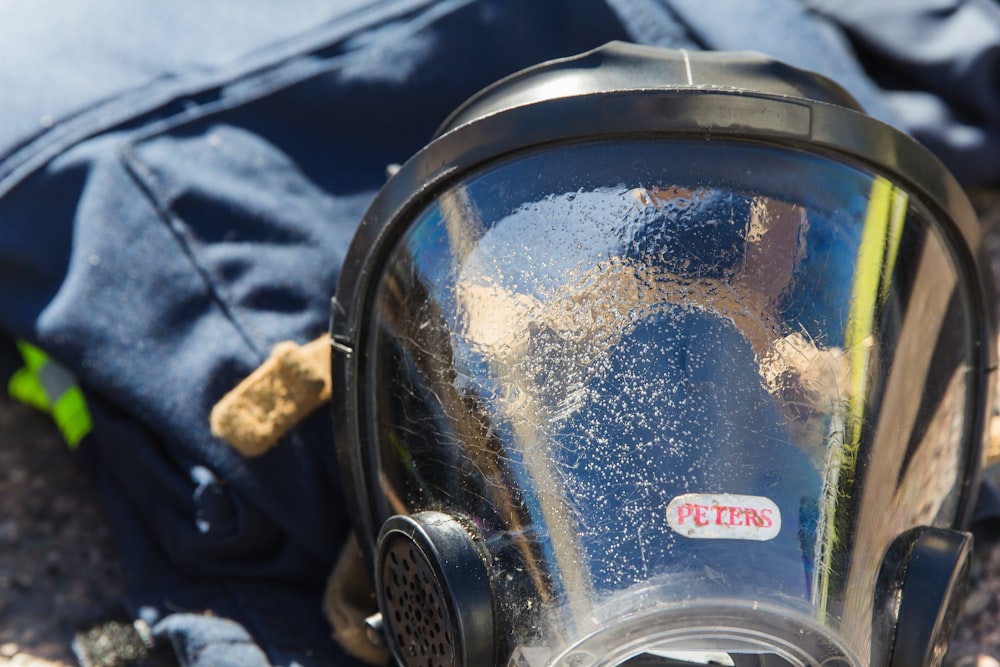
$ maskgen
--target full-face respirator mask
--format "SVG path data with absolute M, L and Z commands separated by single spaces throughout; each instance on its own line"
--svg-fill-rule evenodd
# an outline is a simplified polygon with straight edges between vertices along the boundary
M 398 663 L 409 666 L 745 665 L 831 667 L 935 665 L 941 662 L 972 550 L 966 526 L 978 486 L 993 358 L 991 307 L 976 217 L 958 184 L 928 152 L 905 135 L 867 116 L 847 93 L 828 80 L 757 55 L 672 51 L 615 43 L 589 53 L 525 70 L 479 93 L 449 117 L 435 139 L 394 174 L 367 212 L 347 257 L 332 308 L 334 415 L 338 451 L 356 532 L 374 583 L 385 639 Z

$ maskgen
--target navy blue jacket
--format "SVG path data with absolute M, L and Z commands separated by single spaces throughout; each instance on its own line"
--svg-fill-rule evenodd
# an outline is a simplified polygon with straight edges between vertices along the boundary
M 934 150 L 967 185 L 1000 180 L 1000 7 L 990 0 L 792 1 L 701 0 L 231 0 L 154 3 L 57 0 L 0 4 L 0 339 L 32 341 L 73 372 L 84 389 L 95 427 L 81 446 L 99 481 L 127 566 L 130 611 L 174 642 L 186 666 L 350 664 L 332 640 L 320 607 L 324 583 L 347 530 L 327 411 L 318 411 L 264 457 L 248 460 L 210 434 L 207 414 L 220 397 L 261 363 L 277 341 L 309 341 L 326 330 L 329 303 L 353 229 L 385 177 L 386 165 L 403 162 L 426 142 L 449 111 L 477 89 L 520 68 L 619 39 L 674 47 L 761 51 L 840 81 L 873 115 L 908 130 Z

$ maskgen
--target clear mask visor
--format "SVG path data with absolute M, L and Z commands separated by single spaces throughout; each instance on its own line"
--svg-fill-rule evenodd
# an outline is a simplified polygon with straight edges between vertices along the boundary
M 969 300 L 947 240 L 922 204 L 886 178 L 842 162 L 785 149 L 733 141 L 599 142 L 560 147 L 496 164 L 456 183 L 417 216 L 384 265 L 367 322 L 365 427 L 377 458 L 378 519 L 432 509 L 460 518 L 483 544 L 502 643 L 516 664 L 608 665 L 613 664 L 866 665 L 879 650 L 872 620 L 893 604 L 877 594 L 885 555 L 895 537 L 917 525 L 954 525 L 967 459 L 971 354 Z

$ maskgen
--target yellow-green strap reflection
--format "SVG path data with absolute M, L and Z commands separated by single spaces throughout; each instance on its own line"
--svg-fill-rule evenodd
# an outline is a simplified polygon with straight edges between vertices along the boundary
M 825 613 L 828 606 L 829 584 L 833 566 L 832 559 L 840 538 L 838 531 L 850 517 L 846 514 L 848 506 L 840 502 L 841 496 L 853 483 L 865 416 L 865 406 L 868 393 L 877 314 L 888 296 L 891 279 L 897 259 L 908 202 L 908 196 L 884 177 L 876 177 L 872 184 L 854 271 L 844 345 L 849 362 L 849 380 L 846 389 L 847 414 L 843 428 L 843 439 L 829 461 L 820 524 L 821 534 L 817 540 L 816 583 L 820 611 Z

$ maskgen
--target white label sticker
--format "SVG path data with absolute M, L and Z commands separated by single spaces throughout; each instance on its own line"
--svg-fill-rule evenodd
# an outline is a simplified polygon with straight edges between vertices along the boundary
M 779 509 L 773 501 L 766 497 L 734 494 L 704 494 L 692 493 L 676 497 L 669 504 L 666 511 L 668 525 L 676 532 L 686 537 L 697 539 L 731 539 L 765 541 L 777 537 L 781 527 L 781 517 Z

